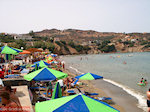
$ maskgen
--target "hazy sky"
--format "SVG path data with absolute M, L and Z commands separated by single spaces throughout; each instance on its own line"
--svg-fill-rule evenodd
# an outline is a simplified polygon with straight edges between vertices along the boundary
M 45 29 L 47 29 L 56 28 L 61 30 L 71 28 L 75 29 L 90 30 L 94 30 L 102 32 L 150 32 L 150 0 L 0 0 L 0 32 L 17 33 L 26 33 L 30 31 L 31 30 L 35 31 L 39 31 Z

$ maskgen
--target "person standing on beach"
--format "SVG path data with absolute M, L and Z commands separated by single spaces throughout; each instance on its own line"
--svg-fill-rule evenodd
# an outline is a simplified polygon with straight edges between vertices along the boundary
M 52 92 L 53 92 L 52 88 L 53 90 L 52 81 L 50 81 L 46 83 L 47 85 L 47 97 L 50 91 L 50 97 L 52 97 Z
M 148 92 L 147 90 L 147 100 L 148 112 L 150 112 L 150 87 Z

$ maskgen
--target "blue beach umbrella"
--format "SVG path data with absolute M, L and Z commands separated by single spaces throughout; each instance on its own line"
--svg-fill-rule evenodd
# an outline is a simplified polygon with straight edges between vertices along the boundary
M 83 80 L 91 80 L 102 79 L 104 77 L 91 73 L 85 73 L 87 74 L 83 74 L 75 77 L 75 78 Z
M 53 80 L 65 78 L 68 76 L 67 74 L 59 71 L 55 70 L 45 67 L 45 68 L 40 69 L 30 73 L 24 76 L 24 80 L 25 79 L 29 81 L 33 80 L 36 81 L 44 81 Z
M 60 98 L 51 100 L 45 101 L 38 103 L 36 103 L 35 107 L 35 111 L 38 112 L 119 112 L 119 111 L 107 104 L 103 102 L 99 101 L 96 100 L 81 94 L 73 95 Z

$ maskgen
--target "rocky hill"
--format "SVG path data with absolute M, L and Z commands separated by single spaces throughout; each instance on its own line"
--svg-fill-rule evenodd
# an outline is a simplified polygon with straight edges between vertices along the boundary
M 54 41 L 63 41 L 68 42 L 72 41 L 76 43 L 77 44 L 83 45 L 87 45 L 91 47 L 92 51 L 89 51 L 89 53 L 97 53 L 101 52 L 98 46 L 104 41 L 108 40 L 110 41 L 109 45 L 114 45 L 116 49 L 116 52 L 137 52 L 150 51 L 150 33 L 124 33 L 106 32 L 99 32 L 91 30 L 87 30 L 69 29 L 63 30 L 51 29 L 49 30 L 47 29 L 42 31 L 36 32 L 34 32 L 35 36 L 45 37 L 50 38 L 54 38 Z M 75 53 L 77 53 L 76 51 Z
M 150 33 L 125 33 L 105 32 L 99 32 L 91 30 L 87 30 L 69 29 L 63 30 L 53 29 L 49 29 L 51 30 L 46 29 L 46 30 L 36 32 L 32 31 L 27 34 L 16 35 L 1 33 L 0 36 L 0 41 L 2 42 L 1 46 L 4 43 L 9 43 L 7 44 L 13 47 L 19 48 L 23 46 L 25 48 L 34 48 L 32 47 L 39 48 L 48 49 L 56 53 L 65 55 L 72 54 L 95 54 L 100 53 L 121 52 L 139 52 L 150 51 Z

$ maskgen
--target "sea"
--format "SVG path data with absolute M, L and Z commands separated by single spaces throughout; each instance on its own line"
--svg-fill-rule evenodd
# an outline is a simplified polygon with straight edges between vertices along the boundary
M 89 72 L 105 77 L 104 78 L 103 80 L 108 82 L 112 84 L 121 88 L 129 94 L 136 98 L 138 101 L 138 103 L 139 107 L 145 109 L 146 105 L 146 92 L 150 87 L 150 52 L 144 52 L 140 53 L 118 53 L 108 54 L 80 55 L 66 56 L 62 57 L 62 59 L 68 67 L 74 71 L 75 71 L 76 75 L 78 75 Z M 148 81 L 148 84 L 145 86 L 139 86 L 138 84 L 140 81 L 142 77 Z

